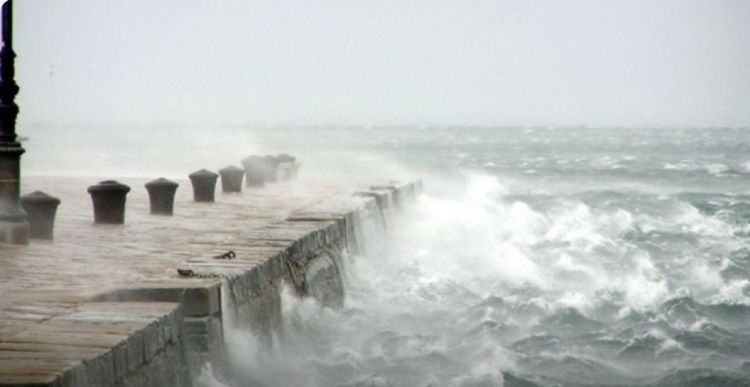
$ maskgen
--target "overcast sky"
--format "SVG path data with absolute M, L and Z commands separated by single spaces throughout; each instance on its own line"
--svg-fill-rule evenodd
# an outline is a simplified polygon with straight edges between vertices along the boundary
M 750 0 L 590 0 L 584 1 L 358 0 L 23 0 L 15 2 L 15 32 L 22 123 L 44 122 L 157 124 L 394 125 L 398 124 L 561 125 L 575 124 L 645 126 L 750 126 Z

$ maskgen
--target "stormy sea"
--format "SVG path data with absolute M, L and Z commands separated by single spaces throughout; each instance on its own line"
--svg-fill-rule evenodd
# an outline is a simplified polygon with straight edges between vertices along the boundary
M 222 382 L 235 386 L 508 386 L 651 386 L 655 387 L 750 386 L 750 129 L 526 128 L 452 127 L 399 128 L 351 127 L 250 132 L 265 137 L 266 144 L 290 147 L 305 155 L 309 168 L 320 166 L 319 173 L 384 174 L 423 177 L 426 190 L 417 203 L 395 219 L 387 239 L 371 241 L 362 255 L 346 257 L 346 296 L 344 308 L 336 311 L 286 294 L 283 299 L 284 326 L 271 348 L 247 331 L 228 332 L 232 362 L 243 370 L 241 380 Z M 207 385 L 219 385 L 206 369 L 202 380 Z

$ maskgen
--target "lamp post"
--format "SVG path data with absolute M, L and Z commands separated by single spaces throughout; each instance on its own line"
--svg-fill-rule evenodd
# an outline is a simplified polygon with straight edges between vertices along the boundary
M 13 0 L 7 0 L 2 6 L 2 49 L 0 49 L 0 243 L 21 244 L 27 244 L 29 237 L 29 228 L 26 215 L 20 204 L 20 158 L 25 151 L 17 139 L 15 128 L 16 119 L 19 109 L 15 101 L 15 97 L 19 90 L 14 78 L 15 73 L 14 64 L 15 55 L 12 45 L 12 6 Z

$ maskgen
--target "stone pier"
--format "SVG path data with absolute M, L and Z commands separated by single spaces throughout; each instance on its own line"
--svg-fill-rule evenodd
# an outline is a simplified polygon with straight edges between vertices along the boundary
M 60 198 L 54 241 L 34 241 L 28 246 L 0 245 L 0 386 L 106 387 L 111 386 L 191 386 L 194 374 L 207 360 L 220 361 L 224 355 L 223 327 L 228 314 L 239 324 L 267 336 L 281 321 L 280 288 L 286 282 L 301 296 L 313 296 L 334 307 L 342 302 L 341 253 L 356 251 L 370 230 L 384 230 L 392 213 L 416 198 L 421 189 L 421 183 L 286 181 L 231 194 L 216 193 L 216 203 L 194 202 L 189 181 L 180 179 L 173 216 L 149 215 L 148 196 L 143 184 L 150 179 L 117 179 L 133 188 L 127 199 L 125 225 L 95 225 L 87 186 L 104 179 L 91 178 L 29 177 L 24 182 L 23 191 L 41 190 Z M 230 251 L 234 252 L 233 259 L 216 258 Z

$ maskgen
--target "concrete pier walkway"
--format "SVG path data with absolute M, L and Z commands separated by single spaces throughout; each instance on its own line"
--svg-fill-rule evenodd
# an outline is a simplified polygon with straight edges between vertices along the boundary
M 414 198 L 420 188 L 418 183 L 288 181 L 269 184 L 262 188 L 246 188 L 240 194 L 222 194 L 217 186 L 216 203 L 194 203 L 190 181 L 179 180 L 174 216 L 150 215 L 144 179 L 118 179 L 133 188 L 127 199 L 125 225 L 95 225 L 87 187 L 105 179 L 89 178 L 32 177 L 24 179 L 24 191 L 41 190 L 60 198 L 54 241 L 34 241 L 28 246 L 0 246 L 0 386 L 190 386 L 194 367 L 207 360 L 221 356 L 223 345 L 222 326 L 229 311 L 221 310 L 229 305 L 236 319 L 261 332 L 272 329 L 279 317 L 279 285 L 286 281 L 302 295 L 324 295 L 337 286 L 337 258 L 331 251 L 352 248 L 366 223 L 383 222 L 383 212 Z M 176 273 L 178 268 L 191 270 L 202 278 L 186 278 Z M 237 258 L 225 261 L 213 257 L 232 250 Z

